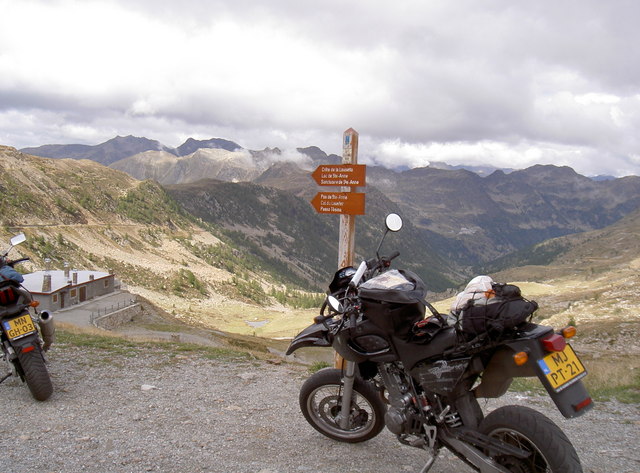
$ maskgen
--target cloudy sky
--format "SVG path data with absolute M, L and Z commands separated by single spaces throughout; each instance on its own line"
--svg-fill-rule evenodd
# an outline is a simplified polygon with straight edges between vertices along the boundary
M 521 168 L 538 163 L 569 165 L 584 175 L 640 175 L 640 2 L 633 0 L 534 0 L 382 0 L 264 0 L 0 0 L 0 143 L 19 148 L 54 143 L 98 144 L 118 135 L 144 136 L 174 147 L 188 139 L 226 138 L 252 150 L 276 146 L 286 149 L 316 145 L 328 153 L 341 154 L 342 132 L 351 126 L 360 133 L 359 162 L 396 166 L 423 166 L 433 161 Z

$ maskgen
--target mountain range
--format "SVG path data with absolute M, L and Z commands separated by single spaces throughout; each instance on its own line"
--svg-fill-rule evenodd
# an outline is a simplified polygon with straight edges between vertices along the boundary
M 274 161 L 252 181 L 236 182 L 204 177 L 192 182 L 162 185 L 151 179 L 141 180 L 92 160 L 41 158 L 0 144 L 0 241 L 6 243 L 12 235 L 24 231 L 28 240 L 11 252 L 13 258 L 27 256 L 31 260 L 17 267 L 20 272 L 67 267 L 112 271 L 127 290 L 145 300 L 145 310 L 164 309 L 161 323 L 144 318 L 135 323 L 161 331 L 176 319 L 191 326 L 189 330 L 208 329 L 225 332 L 228 344 L 255 347 L 264 343 L 254 337 L 292 338 L 316 316 L 326 287 L 336 268 L 338 217 L 316 214 L 308 200 L 317 189 L 306 169 L 291 161 Z M 402 212 L 405 224 L 401 232 L 388 234 L 380 253 L 401 252 L 393 267 L 412 269 L 427 282 L 427 298 L 440 312 L 447 313 L 456 292 L 480 271 L 497 281 L 517 283 L 524 295 L 540 304 L 534 320 L 557 328 L 576 324 L 579 333 L 571 342 L 589 369 L 589 381 L 606 396 L 622 395 L 637 402 L 640 343 L 638 276 L 640 269 L 640 212 L 636 177 L 595 182 L 566 168 L 545 166 L 507 173 L 495 172 L 485 177 L 462 169 L 430 168 L 396 171 L 368 168 L 366 192 L 366 215 L 356 218 L 356 261 L 374 254 L 382 234 L 385 213 Z M 238 150 L 200 149 L 191 154 L 214 152 L 238 153 Z M 268 156 L 252 155 L 245 163 L 274 157 L 271 149 Z M 306 151 L 324 160 L 321 150 L 309 147 Z M 528 245 L 545 234 L 564 234 Z M 140 327 L 127 325 L 125 329 L 135 334 Z
M 182 145 L 175 148 L 168 147 L 155 140 L 128 135 L 130 136 L 118 136 L 98 145 L 68 144 L 51 144 L 34 147 L 29 147 L 19 150 L 27 154 L 44 157 L 57 158 L 89 159 L 105 165 L 110 165 L 115 162 L 148 151 L 163 152 L 176 157 L 183 157 L 204 149 L 217 149 L 232 152 L 244 150 L 243 147 L 232 141 L 220 138 L 213 138 L 206 140 L 197 140 L 189 137 Z M 311 157 L 315 156 L 327 159 L 327 155 L 314 146 L 307 149 L 307 154 Z M 267 154 L 274 152 L 279 154 L 281 150 L 267 148 L 261 152 Z M 341 159 L 333 154 L 328 160 L 337 162 Z M 260 155 L 259 151 L 245 150 L 249 153 Z
M 316 214 L 308 200 L 316 190 L 307 170 L 288 162 L 276 162 L 251 182 L 232 182 L 209 178 L 187 183 L 162 185 L 152 180 L 140 180 L 91 160 L 40 158 L 0 145 L 0 240 L 5 242 L 18 231 L 27 233 L 27 242 L 12 252 L 13 257 L 28 256 L 32 259 L 20 271 L 48 268 L 92 268 L 113 271 L 129 289 L 187 322 L 232 332 L 247 333 L 247 320 L 270 320 L 268 324 L 252 331 L 271 337 L 291 336 L 308 322 L 313 311 L 290 308 L 306 299 L 306 290 L 323 291 L 336 268 L 338 217 Z M 550 317 L 555 327 L 576 320 L 589 322 L 597 339 L 604 322 L 621 321 L 621 325 L 607 325 L 609 334 L 625 346 L 636 336 L 640 255 L 638 194 L 636 178 L 594 182 L 566 168 L 544 166 L 494 175 L 498 183 L 463 170 L 430 169 L 395 171 L 373 168 L 368 170 L 366 215 L 356 218 L 356 260 L 373 256 L 382 233 L 385 213 L 401 212 L 406 224 L 400 233 L 388 235 L 380 252 L 385 255 L 397 249 L 401 254 L 393 266 L 414 270 L 426 281 L 431 301 L 438 301 L 433 292 L 454 292 L 481 271 L 500 281 L 521 281 L 524 293 L 540 302 L 539 317 Z M 520 247 L 503 236 L 503 250 L 497 259 L 475 254 L 475 266 L 468 257 L 474 248 L 466 239 L 501 231 L 505 232 L 521 231 Z M 411 195 L 412 190 L 389 187 L 414 185 L 432 189 L 430 199 L 420 197 L 433 208 L 431 220 L 421 219 L 418 199 L 404 201 L 396 195 Z M 488 226 L 471 227 L 467 221 L 483 212 Z M 535 242 L 538 233 L 568 232 L 555 238 Z M 537 196 L 541 210 L 524 202 Z M 445 231 L 458 225 L 468 229 L 459 233 Z M 318 300 L 305 301 L 306 307 L 318 307 Z M 380 185 L 381 177 L 397 180 Z M 552 210 L 557 217 L 544 219 Z
M 528 248 L 548 239 L 603 228 L 614 223 L 640 207 L 640 177 L 596 180 L 580 175 L 568 167 L 540 165 L 521 170 L 500 170 L 476 172 L 436 163 L 429 167 L 401 170 L 367 166 L 366 215 L 358 218 L 359 253 L 367 255 L 367 249 L 375 246 L 375 236 L 381 216 L 390 211 L 401 212 L 411 229 L 412 266 L 429 272 L 435 290 L 453 286 L 468 275 L 498 266 L 501 261 L 518 262 L 505 257 L 513 253 L 526 259 Z M 257 151 L 247 150 L 232 141 L 216 138 L 202 141 L 190 139 L 178 148 L 170 149 L 153 140 L 128 136 L 115 138 L 99 145 L 83 148 L 79 145 L 50 145 L 22 150 L 32 154 L 56 157 L 88 158 L 124 172 L 138 180 L 150 179 L 160 183 L 181 206 L 203 220 L 232 232 L 240 229 L 255 245 L 274 246 L 271 256 L 285 260 L 295 254 L 302 268 L 321 267 L 320 280 L 334 263 L 329 257 L 335 237 L 331 236 L 324 245 L 320 241 L 324 235 L 335 235 L 335 218 L 315 214 L 307 202 L 321 189 L 310 178 L 310 171 L 320 164 L 339 163 L 341 157 L 328 155 L 317 147 L 299 148 L 292 153 L 273 148 Z M 317 257 L 302 248 L 307 241 L 319 251 Z M 288 240 L 296 243 L 302 253 L 286 249 Z M 325 222 L 321 231 L 313 222 Z M 296 222 L 305 230 L 296 232 Z

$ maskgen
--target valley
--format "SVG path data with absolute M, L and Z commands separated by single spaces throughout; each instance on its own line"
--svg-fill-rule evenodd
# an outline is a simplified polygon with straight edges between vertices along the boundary
M 20 268 L 23 272 L 51 267 L 89 268 L 114 272 L 125 288 L 145 299 L 178 322 L 246 337 L 289 338 L 309 324 L 322 300 L 322 294 L 336 266 L 337 217 L 316 215 L 308 201 L 314 190 L 297 180 L 311 179 L 294 164 L 277 163 L 254 182 L 231 182 L 214 179 L 162 186 L 152 180 L 140 180 L 91 160 L 42 158 L 25 154 L 9 147 L 0 147 L 1 240 L 5 242 L 14 234 L 23 230 L 29 239 L 17 252 L 32 259 Z M 436 171 L 450 189 L 460 176 L 477 186 L 485 182 L 463 170 L 421 170 L 413 177 L 374 168 L 367 192 L 367 215 L 357 220 L 357 259 L 373 254 L 381 234 L 384 215 L 391 211 L 401 212 L 407 223 L 400 234 L 389 236 L 382 251 L 400 249 L 401 255 L 394 265 L 415 271 L 428 283 L 430 301 L 442 312 L 448 312 L 451 297 L 475 274 L 491 274 L 495 280 L 519 284 L 525 295 L 541 304 L 535 319 L 557 327 L 575 323 L 580 330 L 575 345 L 595 369 L 605 371 L 624 365 L 619 377 L 622 384 L 638 386 L 639 322 L 640 216 L 636 178 L 619 179 L 597 188 L 565 169 L 558 169 L 558 187 L 530 194 L 553 204 L 556 213 L 545 223 L 542 208 L 533 221 L 524 207 L 518 214 L 504 208 L 487 219 L 476 193 L 459 194 L 458 205 L 447 206 L 452 197 L 428 201 L 426 193 L 421 198 L 431 217 L 426 222 L 416 200 L 410 201 L 412 179 L 421 174 L 433 188 L 432 199 L 438 197 L 437 181 L 426 175 Z M 571 182 L 588 186 L 590 197 L 575 203 L 560 188 Z M 507 232 L 494 243 L 493 255 L 499 249 L 504 257 L 488 261 L 483 251 L 497 229 Z M 554 177 L 553 167 L 512 176 L 511 181 L 544 174 L 548 180 Z M 464 234 L 453 233 L 457 221 L 477 230 Z M 534 241 L 534 235 L 551 235 L 572 230 L 572 234 Z M 474 212 L 486 220 L 484 229 L 470 216 Z M 507 194 L 494 195 L 491 202 L 508 202 Z M 507 235 L 517 230 L 523 238 L 507 241 Z M 471 251 L 479 252 L 469 263 L 463 264 Z M 328 159 L 316 151 L 312 159 Z M 474 199 L 474 207 L 469 207 L 464 198 Z M 433 205 L 452 210 L 435 212 Z M 469 243 L 479 230 L 484 235 Z M 529 199 L 520 194 L 521 206 Z M 283 179 L 287 171 L 296 178 Z

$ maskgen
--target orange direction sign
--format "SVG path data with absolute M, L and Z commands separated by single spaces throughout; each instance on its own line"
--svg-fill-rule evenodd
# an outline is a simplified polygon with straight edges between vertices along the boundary
M 327 214 L 365 215 L 365 193 L 343 192 L 318 192 L 311 202 L 317 212 Z
M 319 186 L 365 186 L 366 165 L 350 164 L 341 164 L 339 165 L 319 165 L 312 174 L 312 176 Z

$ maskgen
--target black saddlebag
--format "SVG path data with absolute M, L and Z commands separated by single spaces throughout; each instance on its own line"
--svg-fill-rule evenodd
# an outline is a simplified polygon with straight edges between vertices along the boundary
M 375 277 L 362 284 L 359 289 L 359 294 L 362 304 L 363 311 L 367 319 L 390 335 L 406 340 L 411 336 L 414 324 L 424 318 L 425 312 L 425 305 L 424 298 L 426 291 L 425 285 L 419 276 L 409 271 L 401 270 L 392 270 Z
M 495 296 L 491 299 L 479 301 L 470 301 L 469 305 L 463 309 L 460 316 L 461 328 L 464 333 L 473 336 L 487 332 L 492 335 L 499 334 L 512 329 L 527 321 L 538 308 L 538 303 L 522 298 L 520 290 L 517 286 L 509 284 L 494 284 Z

